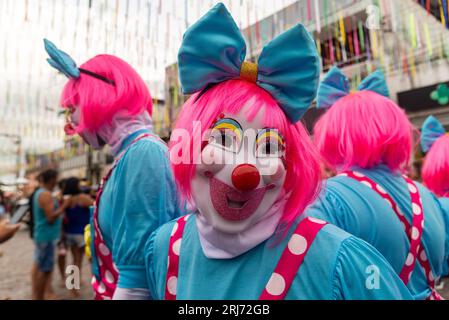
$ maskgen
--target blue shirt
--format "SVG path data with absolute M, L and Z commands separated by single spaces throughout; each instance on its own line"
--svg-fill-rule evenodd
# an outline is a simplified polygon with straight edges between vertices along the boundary
M 396 214 L 383 198 L 370 188 L 351 178 L 342 176 L 337 176 L 324 182 L 324 189 L 316 202 L 308 210 L 306 214 L 325 220 L 366 241 L 375 247 L 389 262 L 398 275 L 404 266 L 409 250 L 410 244 L 403 227 Z M 443 267 L 448 255 L 448 224 L 438 201 L 432 193 L 421 184 L 416 183 L 422 200 L 425 221 L 422 241 L 434 275 L 439 277 L 443 272 Z M 411 199 L 407 184 L 401 175 L 393 173 L 385 166 L 380 166 L 371 170 L 353 169 L 364 174 L 382 186 L 396 202 L 411 225 L 412 218 Z M 422 267 L 417 260 L 411 279 L 408 284 L 409 289 L 416 299 L 425 299 L 431 292 Z
M 170 166 L 167 147 L 160 141 L 153 138 L 145 138 L 136 142 L 127 149 L 131 142 L 141 134 L 149 131 L 141 130 L 131 135 L 122 143 L 121 151 L 126 150 L 106 184 L 100 200 L 99 211 L 99 225 L 106 244 L 112 252 L 113 260 L 119 272 L 118 287 L 123 288 L 145 288 L 145 264 L 143 255 L 145 243 L 153 231 L 164 223 L 173 219 L 180 215 L 175 183 Z M 93 271 L 97 275 L 98 265 L 95 256 L 93 262 Z
M 67 222 L 64 226 L 64 229 L 67 234 L 76 234 L 80 235 L 84 234 L 84 229 L 87 224 L 89 224 L 90 216 L 90 211 L 89 207 L 83 207 L 76 205 L 77 206 L 67 208 L 65 211 Z
M 39 196 L 46 190 L 40 187 L 33 196 L 33 209 L 34 229 L 33 233 L 34 241 L 37 243 L 53 242 L 59 239 L 61 234 L 62 218 L 58 217 L 54 222 L 50 223 L 47 220 L 44 210 L 40 207 L 39 202 Z M 54 208 L 58 207 L 57 206 L 57 202 L 58 201 L 54 200 Z
M 352 299 L 412 299 L 408 290 L 382 256 L 366 242 L 352 236 L 332 225 L 325 225 L 317 235 L 306 256 L 287 294 L 285 299 L 310 299 L 329 300 Z M 196 215 L 187 220 L 180 250 L 179 271 L 177 285 L 177 299 L 210 299 L 214 300 L 231 299 L 245 299 L 254 300 L 258 299 L 271 276 L 297 224 L 293 224 L 288 234 L 278 245 L 274 245 L 273 239 L 278 239 L 276 235 L 247 252 L 233 259 L 209 259 L 203 253 L 196 225 Z M 147 244 L 145 254 L 149 290 L 153 299 L 164 299 L 167 269 L 169 240 L 175 221 L 164 225 L 153 233 Z

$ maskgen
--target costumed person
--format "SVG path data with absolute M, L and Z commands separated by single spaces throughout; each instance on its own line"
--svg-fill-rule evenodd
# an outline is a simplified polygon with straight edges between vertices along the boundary
M 93 149 L 101 149 L 104 145 L 109 145 L 115 158 L 112 167 L 106 175 L 97 194 L 96 205 L 91 221 L 91 241 L 92 263 L 94 278 L 92 282 L 96 299 L 123 299 L 129 289 L 146 292 L 145 281 L 144 245 L 151 233 L 159 226 L 179 216 L 179 211 L 176 187 L 170 166 L 167 146 L 152 130 L 152 98 L 143 80 L 129 64 L 115 56 L 105 54 L 96 56 L 78 67 L 71 57 L 57 48 L 49 41 L 45 39 L 45 48 L 50 57 L 48 63 L 69 78 L 61 96 L 61 104 L 67 111 L 68 115 L 65 130 L 68 135 L 79 134 Z
M 443 125 L 433 116 L 429 116 L 422 125 L 421 136 L 421 143 L 422 151 L 426 154 L 425 157 L 422 169 L 422 177 L 424 185 L 430 189 L 439 199 L 442 208 L 446 214 L 445 217 L 449 220 L 449 134 L 447 134 Z M 447 262 L 444 267 L 443 275 L 447 275 L 448 273 L 449 264 Z M 447 240 L 445 245 L 449 246 L 449 240 Z
M 416 299 L 441 299 L 434 288 L 435 279 L 440 276 L 447 255 L 446 242 L 448 227 L 443 213 L 436 198 L 427 188 L 404 175 L 409 166 L 413 145 L 413 135 L 415 130 L 404 111 L 388 98 L 389 92 L 383 73 L 377 70 L 364 79 L 356 92 L 351 93 L 349 79 L 337 68 L 332 68 L 324 78 L 318 90 L 317 107 L 330 109 L 317 121 L 314 130 L 314 139 L 325 164 L 337 172 L 337 176 L 325 181 L 323 191 L 317 200 L 308 210 L 308 215 L 328 221 L 371 244 L 386 258 Z
M 194 214 L 184 216 L 163 226 L 153 233 L 146 247 L 147 274 L 151 299 L 411 299 L 409 292 L 383 257 L 369 244 L 319 219 L 302 219 L 302 211 L 316 197 L 320 180 L 320 168 L 317 154 L 306 131 L 299 121 L 315 98 L 320 72 L 320 60 L 313 40 L 305 28 L 299 24 L 274 39 L 264 47 L 257 64 L 245 61 L 246 45 L 238 27 L 224 5 L 220 3 L 186 31 L 178 57 L 180 78 L 184 94 L 193 94 L 183 107 L 171 138 L 170 155 L 176 180 L 183 196 L 198 208 Z

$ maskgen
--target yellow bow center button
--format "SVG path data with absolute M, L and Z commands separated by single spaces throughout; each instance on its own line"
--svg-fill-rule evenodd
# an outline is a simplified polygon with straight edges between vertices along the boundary
M 240 78 L 244 79 L 251 82 L 255 83 L 257 82 L 258 74 L 258 67 L 256 63 L 253 63 L 248 61 L 244 61 L 242 64 L 240 71 Z

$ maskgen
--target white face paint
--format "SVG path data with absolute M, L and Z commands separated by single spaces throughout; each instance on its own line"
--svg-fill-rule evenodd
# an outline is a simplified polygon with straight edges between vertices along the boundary
M 93 149 L 98 150 L 102 149 L 106 144 L 98 134 L 90 131 L 86 129 L 85 129 L 80 132 L 78 132 L 78 133 L 85 142 L 90 145 Z M 69 124 L 68 122 L 65 127 L 70 126 L 72 131 L 73 129 L 74 131 L 73 126 L 75 127 L 79 125 L 81 117 L 81 113 L 80 108 L 74 108 L 72 113 L 70 115 Z M 67 133 L 69 132 L 66 128 L 66 133 L 69 134 L 74 134 L 72 133 Z
M 192 195 L 199 212 L 209 224 L 220 231 L 233 234 L 239 233 L 249 229 L 254 224 L 263 219 L 273 205 L 279 199 L 286 176 L 286 171 L 283 161 L 283 142 L 282 138 L 275 128 L 264 128 L 262 120 L 263 112 L 259 112 L 252 122 L 248 122 L 245 115 L 247 107 L 245 107 L 236 115 L 224 114 L 223 118 L 218 120 L 211 132 L 209 142 L 203 149 L 201 153 L 202 161 L 196 167 L 195 177 L 192 181 Z

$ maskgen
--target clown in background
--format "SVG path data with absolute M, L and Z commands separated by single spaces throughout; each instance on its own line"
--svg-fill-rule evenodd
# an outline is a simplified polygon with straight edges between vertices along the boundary
M 170 154 L 176 180 L 184 197 L 196 205 L 196 212 L 166 224 L 153 233 L 146 246 L 146 255 L 149 297 L 155 299 L 411 299 L 409 292 L 383 257 L 370 245 L 321 220 L 304 218 L 301 214 L 317 194 L 320 180 L 320 167 L 317 155 L 306 131 L 299 121 L 314 99 L 319 81 L 320 61 L 312 38 L 302 25 L 297 25 L 276 38 L 264 47 L 257 64 L 245 61 L 246 49 L 244 40 L 235 22 L 223 4 L 218 4 L 186 31 L 179 54 L 179 69 L 184 93 L 193 94 L 183 107 L 171 139 Z M 195 139 L 198 135 L 203 142 L 198 147 Z M 373 266 L 376 266 L 373 283 Z
M 423 124 L 421 132 L 421 146 L 423 151 L 426 155 L 422 169 L 422 176 L 424 184 L 438 197 L 442 208 L 448 217 L 449 215 L 449 136 L 446 132 L 443 125 L 433 116 L 429 116 Z M 443 273 L 446 275 L 449 273 L 447 270 Z M 447 263 L 445 267 L 447 269 L 449 267 Z
M 378 249 L 389 262 L 416 299 L 440 299 L 434 289 L 435 278 L 441 276 L 448 253 L 447 242 L 449 225 L 437 199 L 427 188 L 403 175 L 408 167 L 413 147 L 413 135 L 415 130 L 403 110 L 388 98 L 389 92 L 382 72 L 376 71 L 362 81 L 358 92 L 350 93 L 349 81 L 338 68 L 332 68 L 324 78 L 318 90 L 317 107 L 330 108 L 317 123 L 314 129 L 315 143 L 327 165 L 337 172 L 337 176 L 324 181 L 324 190 L 308 211 L 309 216 L 323 219 L 366 241 Z
M 162 224 L 179 216 L 177 194 L 169 162 L 167 146 L 152 131 L 152 99 L 144 82 L 134 69 L 124 61 L 112 55 L 99 55 L 89 60 L 78 68 L 70 56 L 56 48 L 50 41 L 45 40 L 45 48 L 50 57 L 48 63 L 69 78 L 61 96 L 61 104 L 68 112 L 67 123 L 65 129 L 67 134 L 79 134 L 93 149 L 99 149 L 106 145 L 110 146 L 115 159 L 111 169 L 105 177 L 97 196 L 96 204 L 91 221 L 91 247 L 94 278 L 93 283 L 96 299 L 121 299 L 129 289 L 146 292 L 145 281 L 144 245 L 151 233 Z

